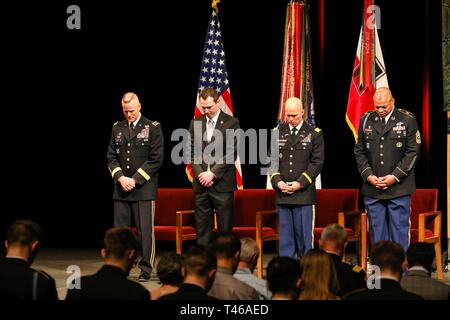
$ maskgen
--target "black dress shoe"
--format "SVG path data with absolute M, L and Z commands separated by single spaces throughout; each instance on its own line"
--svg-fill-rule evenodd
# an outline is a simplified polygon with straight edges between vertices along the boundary
M 150 275 L 149 273 L 145 271 L 141 271 L 139 277 L 138 276 L 138 281 L 142 282 L 146 282 L 150 280 Z

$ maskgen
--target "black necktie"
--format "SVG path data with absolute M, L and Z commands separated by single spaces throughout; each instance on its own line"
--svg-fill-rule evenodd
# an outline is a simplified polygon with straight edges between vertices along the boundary
M 295 126 L 292 130 L 291 134 L 292 136 L 296 136 L 296 133 L 297 129 Z
M 129 125 L 129 131 L 130 137 L 132 135 L 134 127 L 134 125 L 135 124 L 131 123 Z
M 386 122 L 385 118 L 380 119 L 382 120 L 382 128 L 384 129 L 386 125 Z

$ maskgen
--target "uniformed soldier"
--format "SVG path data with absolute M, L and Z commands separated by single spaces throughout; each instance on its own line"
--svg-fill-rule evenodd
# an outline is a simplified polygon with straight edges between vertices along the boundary
M 27 220 L 19 220 L 9 227 L 7 234 L 6 245 L 7 253 L 6 257 L 0 261 L 0 301 L 9 300 L 58 300 L 55 281 L 51 276 L 44 272 L 30 267 L 36 257 L 41 241 L 42 233 L 40 228 L 35 221 Z
M 365 197 L 364 200 L 369 219 L 370 232 L 372 244 L 382 240 L 389 240 L 399 243 L 406 251 L 409 245 L 409 222 L 411 203 L 411 195 L 416 189 L 415 182 L 414 169 L 420 154 L 421 138 L 415 116 L 410 112 L 394 107 L 394 99 L 389 89 L 383 87 L 377 89 L 373 98 L 376 110 L 366 112 L 361 119 L 358 135 L 358 140 L 354 149 L 358 169 L 363 179 L 362 193 Z
M 272 186 L 276 191 L 276 202 L 279 213 L 280 232 L 279 251 L 279 256 L 303 256 L 313 245 L 313 213 L 312 206 L 315 202 L 316 198 L 315 179 L 322 170 L 324 159 L 324 144 L 322 132 L 319 128 L 314 128 L 303 119 L 304 110 L 300 99 L 294 97 L 288 99 L 285 104 L 286 123 L 279 128 L 279 171 L 270 175 Z
M 154 203 L 157 193 L 157 181 L 158 173 L 163 161 L 163 137 L 161 126 L 158 122 L 147 119 L 140 113 L 141 105 L 136 94 L 131 92 L 122 95 L 122 107 L 126 120 L 114 124 L 111 138 L 107 155 L 109 169 L 114 180 L 114 227 L 131 227 L 131 215 L 138 230 L 138 238 L 141 248 L 141 258 L 138 264 L 141 271 L 139 281 L 148 281 L 154 265 L 155 253 L 155 242 L 153 229 L 154 213 Z
M 342 297 L 351 291 L 366 287 L 365 274 L 364 270 L 359 265 L 352 266 L 342 261 L 344 254 L 348 236 L 344 228 L 338 224 L 328 224 L 321 233 L 321 237 L 319 243 L 320 248 L 330 256 L 334 264 L 339 284 L 339 290 L 337 296 Z

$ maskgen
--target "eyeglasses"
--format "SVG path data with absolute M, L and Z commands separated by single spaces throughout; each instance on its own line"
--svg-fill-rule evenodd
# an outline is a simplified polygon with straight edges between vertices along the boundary
M 375 106 L 376 109 L 381 109 L 379 108 L 384 109 L 388 108 L 387 107 L 386 105 L 381 105 L 383 106 Z

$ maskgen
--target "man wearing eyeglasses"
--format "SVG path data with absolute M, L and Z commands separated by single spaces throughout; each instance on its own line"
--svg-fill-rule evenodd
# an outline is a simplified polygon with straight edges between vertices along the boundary
M 358 139 L 354 149 L 358 169 L 363 179 L 362 193 L 369 219 L 370 232 L 372 244 L 382 240 L 389 240 L 399 243 L 406 251 L 409 245 L 409 222 L 411 202 L 411 195 L 416 189 L 415 182 L 414 169 L 420 154 L 421 139 L 416 119 L 413 114 L 405 110 L 395 107 L 391 92 L 388 88 L 382 87 L 376 90 L 373 98 L 375 110 L 366 112 L 361 119 L 358 135 Z

